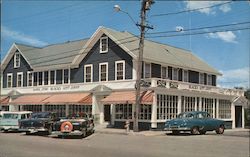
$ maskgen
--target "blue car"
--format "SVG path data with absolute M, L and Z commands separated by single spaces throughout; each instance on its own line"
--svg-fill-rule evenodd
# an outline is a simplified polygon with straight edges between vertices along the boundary
M 172 131 L 173 134 L 179 134 L 181 130 L 182 131 L 190 131 L 192 135 L 193 134 L 204 134 L 208 131 L 213 131 L 215 130 L 217 134 L 223 134 L 225 128 L 224 121 L 216 119 L 211 118 L 209 114 L 209 113 L 202 111 L 194 111 L 190 112 L 184 112 L 179 114 L 176 119 L 174 119 L 166 121 L 165 125 L 164 130 L 168 131 Z

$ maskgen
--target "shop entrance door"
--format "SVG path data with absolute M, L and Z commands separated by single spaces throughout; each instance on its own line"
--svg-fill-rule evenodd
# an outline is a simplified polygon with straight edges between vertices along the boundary
M 111 121 L 111 114 L 110 109 L 110 105 L 104 105 L 104 121 L 109 122 Z
M 238 128 L 242 128 L 242 106 L 235 106 L 235 127 Z

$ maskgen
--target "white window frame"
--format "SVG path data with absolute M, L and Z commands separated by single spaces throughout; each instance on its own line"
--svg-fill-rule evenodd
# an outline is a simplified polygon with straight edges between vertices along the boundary
M 55 85 L 56 83 L 56 70 L 50 70 L 49 73 L 49 85 Z M 54 82 L 55 83 L 51 84 L 51 71 L 55 72 L 54 73 Z
M 63 76 L 62 80 L 62 84 L 69 84 L 70 82 L 69 83 L 70 77 L 70 70 L 68 69 L 63 69 L 62 72 L 62 76 Z M 63 71 L 68 70 L 68 82 L 66 83 L 64 82 L 64 78 L 65 72 Z
M 172 67 L 172 80 L 178 81 L 179 79 L 179 68 L 176 68 Z M 176 70 L 177 74 L 177 78 L 175 80 L 174 77 L 174 70 Z
M 120 80 L 125 80 L 125 61 L 123 60 L 121 61 L 115 61 L 115 80 L 118 80 L 117 77 L 117 64 L 122 63 L 123 65 L 123 79 L 119 79 Z
M 207 85 L 212 85 L 212 75 L 211 74 L 207 74 Z M 209 81 L 209 79 L 210 79 L 210 80 Z
M 144 69 L 143 67 L 144 73 L 144 78 L 151 78 L 152 74 L 151 72 L 153 71 L 151 71 L 152 67 L 151 69 L 151 64 L 152 63 L 144 62 Z M 149 68 L 150 66 L 149 72 L 150 77 L 149 75 L 149 77 L 145 77 L 146 75 L 146 64 L 149 64 L 150 65 Z
M 44 84 L 44 72 L 40 72 L 42 71 L 38 72 L 37 73 L 37 86 L 43 86 Z M 42 82 L 41 83 L 40 85 L 40 81 L 39 77 L 40 79 L 39 74 L 41 73 L 42 74 L 41 79 Z
M 184 70 L 183 68 L 182 72 L 183 78 L 183 82 L 189 82 L 189 74 L 188 70 Z M 185 80 L 185 72 L 187 72 L 187 80 Z
M 107 53 L 108 51 L 108 37 L 101 37 L 100 40 L 100 53 Z M 107 44 L 106 43 L 106 48 L 103 52 L 102 47 L 102 40 L 106 40 Z
M 17 72 L 16 83 L 16 87 L 19 87 L 23 87 L 23 72 Z M 21 80 L 19 81 L 21 81 L 21 85 L 19 86 L 18 85 L 18 80 L 19 82 L 18 77 L 19 76 L 21 76 Z
M 13 86 L 13 74 L 11 73 L 7 73 L 7 82 L 6 80 L 7 84 L 6 87 L 8 88 L 12 88 Z M 9 75 L 11 78 L 11 86 L 8 86 L 9 82 L 8 83 L 8 79 Z
M 161 66 L 161 78 L 164 79 L 168 79 L 168 67 L 166 66 Z M 163 78 L 163 68 L 166 68 L 165 74 L 166 72 L 166 78 Z
M 33 86 L 33 72 L 29 71 L 27 73 L 27 87 L 32 87 Z M 31 74 L 32 75 L 31 78 L 31 86 L 29 86 L 29 74 Z
M 48 82 L 46 86 L 49 85 L 49 71 L 44 71 L 43 74 L 43 85 L 45 85 L 45 72 L 48 72 Z
M 199 73 L 199 84 L 200 84 L 204 85 L 205 83 L 204 79 L 205 77 L 205 73 Z M 203 79 L 201 79 L 201 75 L 203 75 Z M 201 80 L 202 80 L 202 81 L 201 82 Z
M 21 58 L 21 54 L 18 52 L 16 52 L 14 56 L 14 68 L 16 68 L 20 67 Z M 18 61 L 19 59 L 18 64 L 19 62 L 18 66 L 16 63 L 17 59 L 17 55 L 19 55 Z
M 89 83 L 93 82 L 93 64 L 86 64 L 88 65 L 84 65 L 84 83 Z M 86 82 L 86 68 L 89 67 L 91 68 L 91 81 L 90 82 Z
M 105 63 L 99 63 L 99 81 L 102 82 L 108 81 L 108 62 L 103 62 Z M 101 80 L 101 67 L 102 65 L 106 65 L 106 80 L 104 81 Z

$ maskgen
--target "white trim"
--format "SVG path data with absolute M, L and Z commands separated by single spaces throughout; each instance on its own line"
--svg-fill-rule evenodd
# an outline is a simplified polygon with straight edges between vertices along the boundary
M 33 72 L 31 71 L 27 71 L 27 87 L 33 87 Z M 31 86 L 29 86 L 29 74 L 32 74 L 31 79 Z
M 69 85 L 71 83 L 70 79 L 71 81 L 71 69 L 69 67 L 68 72 L 68 83 Z
M 104 63 L 99 63 L 99 82 L 104 82 L 108 81 L 108 62 L 102 62 Z M 105 81 L 101 81 L 101 67 L 102 65 L 106 65 L 106 80 Z
M 7 81 L 6 88 L 12 88 L 13 86 L 13 73 L 7 73 L 7 78 L 6 83 Z M 9 82 L 8 81 L 8 77 L 11 76 L 11 86 L 8 86 Z
M 24 87 L 23 86 L 23 72 L 17 72 L 16 83 L 16 87 Z M 20 86 L 18 86 L 18 80 L 19 82 L 18 77 L 21 76 L 21 82 Z
M 20 66 L 21 59 L 21 55 L 20 52 L 15 52 L 14 57 L 14 68 L 19 68 Z M 17 66 L 16 61 L 17 61 L 16 58 L 18 54 L 19 56 L 19 63 L 18 61 L 19 64 Z
M 122 63 L 123 65 L 123 79 L 120 80 L 125 80 L 125 61 L 123 60 L 119 60 L 121 61 L 115 61 L 115 79 L 117 82 L 117 64 Z
M 144 71 L 143 78 L 145 78 L 146 72 L 146 64 L 149 64 L 150 66 L 150 70 L 149 68 L 150 73 L 149 71 L 150 75 L 148 78 L 151 78 L 152 74 L 151 76 L 151 63 L 147 62 L 144 62 L 144 66 L 143 71 Z
M 101 37 L 99 41 L 100 41 L 100 53 L 107 53 L 109 48 L 108 43 L 108 37 L 106 35 L 105 37 Z M 104 51 L 102 51 L 102 40 L 106 40 L 107 44 L 106 46 L 106 50 Z
M 84 83 L 88 83 L 93 82 L 93 64 L 86 64 L 88 65 L 84 65 Z M 91 81 L 90 82 L 86 82 L 86 68 L 89 67 L 91 68 L 91 79 L 90 77 Z

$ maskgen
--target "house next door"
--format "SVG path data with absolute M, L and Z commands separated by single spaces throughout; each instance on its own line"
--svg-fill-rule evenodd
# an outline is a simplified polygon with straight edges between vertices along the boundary
M 242 106 L 235 106 L 235 127 L 237 128 L 241 128 L 242 126 Z

